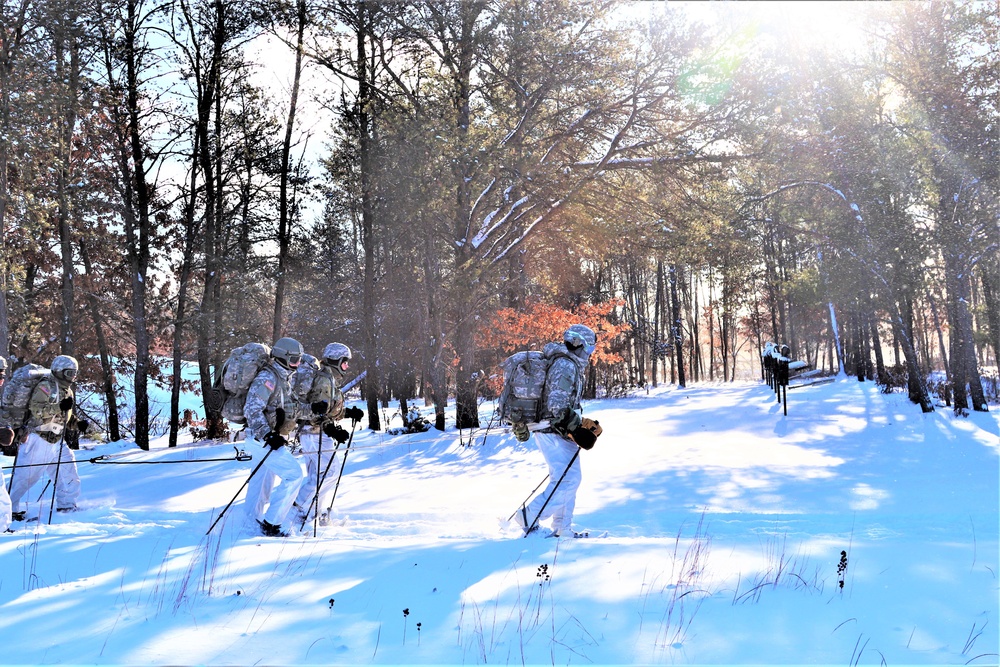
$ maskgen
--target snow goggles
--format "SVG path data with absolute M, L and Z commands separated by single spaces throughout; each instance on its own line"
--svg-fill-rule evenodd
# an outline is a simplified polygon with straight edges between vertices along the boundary
M 341 371 L 346 372 L 349 368 L 349 360 L 347 357 L 343 357 L 339 359 L 333 359 L 325 358 L 324 363 L 331 367 L 339 368 Z

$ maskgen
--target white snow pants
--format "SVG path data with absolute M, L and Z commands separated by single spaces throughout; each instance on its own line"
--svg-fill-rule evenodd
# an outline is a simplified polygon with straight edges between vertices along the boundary
M 271 452 L 255 475 L 249 480 L 245 502 L 246 512 L 254 519 L 262 519 L 276 526 L 287 525 L 288 514 L 306 476 L 306 472 L 299 460 L 285 446 Z M 247 441 L 247 449 L 251 451 L 261 451 L 262 456 L 267 454 L 269 447 L 250 437 Z
M 6 481 L 3 471 L 0 469 L 0 533 L 6 531 L 10 526 L 12 519 L 12 505 L 10 497 L 8 493 Z
M 338 477 L 343 454 L 335 453 L 337 442 L 326 435 L 322 435 L 322 451 L 320 451 L 320 433 L 303 433 L 298 436 L 302 454 L 300 458 L 306 465 L 307 475 L 295 501 L 302 512 L 309 512 L 304 517 L 307 521 L 313 518 L 313 501 L 316 494 L 317 479 L 323 480 L 319 493 L 319 514 L 323 514 L 331 501 Z M 326 478 L 322 477 L 326 471 Z
M 44 476 L 50 480 L 54 480 L 58 471 L 58 482 L 55 489 L 56 509 L 75 508 L 80 494 L 81 484 L 73 451 L 64 443 L 50 443 L 42 438 L 36 433 L 30 433 L 25 443 L 21 445 L 16 459 L 17 467 L 11 471 L 12 481 L 10 492 L 12 511 L 20 511 L 21 500 L 30 489 Z
M 537 432 L 532 435 L 548 466 L 549 480 L 545 489 L 528 504 L 526 512 L 529 525 L 545 504 L 544 511 L 539 518 L 539 522 L 552 517 L 552 531 L 556 533 L 571 529 L 577 491 L 582 481 L 582 475 L 579 457 L 573 460 L 579 449 L 577 445 L 555 433 L 543 433 Z M 572 466 L 566 470 L 572 460 Z M 551 500 L 546 503 L 551 494 Z

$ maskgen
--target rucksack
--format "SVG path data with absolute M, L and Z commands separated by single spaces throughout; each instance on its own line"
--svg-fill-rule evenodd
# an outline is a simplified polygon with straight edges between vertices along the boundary
M 301 414 L 311 414 L 311 407 L 310 394 L 316 375 L 320 369 L 320 361 L 315 357 L 308 354 L 303 354 L 299 365 L 289 379 L 293 398 L 298 405 Z
M 240 347 L 233 349 L 223 366 L 221 375 L 216 387 L 220 394 L 222 416 L 229 421 L 245 425 L 244 406 L 249 388 L 255 377 L 270 362 L 270 349 L 267 345 L 259 343 L 248 343 Z
M 28 404 L 34 389 L 43 378 L 51 377 L 51 371 L 40 365 L 29 363 L 16 369 L 10 378 L 4 383 L 2 394 L 0 398 L 0 422 L 6 422 L 9 427 L 15 429 L 19 428 L 23 425 Z
M 572 357 L 561 343 L 549 343 L 543 351 L 521 351 L 509 356 L 500 365 L 504 372 L 504 383 L 498 403 L 501 421 L 506 424 L 523 423 L 537 423 L 541 418 L 545 403 L 544 396 L 547 374 L 554 360 L 560 357 Z

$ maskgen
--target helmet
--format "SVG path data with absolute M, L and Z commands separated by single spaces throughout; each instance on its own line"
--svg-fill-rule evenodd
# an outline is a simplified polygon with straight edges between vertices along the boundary
M 334 369 L 342 376 L 348 369 L 348 363 L 352 357 L 351 350 L 345 345 L 341 343 L 330 343 L 325 347 L 323 355 L 323 362 Z
M 50 369 L 53 375 L 59 380 L 70 382 L 74 381 L 79 369 L 79 365 L 77 361 L 74 357 L 66 355 L 59 355 L 53 359 Z
M 585 325 L 581 324 L 574 324 L 568 328 L 564 334 L 563 339 L 567 346 L 571 350 L 576 350 L 582 346 L 586 354 L 589 355 L 593 352 L 596 346 L 597 337 L 594 331 Z
M 272 347 L 271 352 L 271 357 L 282 366 L 287 369 L 292 369 L 297 368 L 304 353 L 303 347 L 297 340 L 287 337 L 283 337 L 276 341 Z

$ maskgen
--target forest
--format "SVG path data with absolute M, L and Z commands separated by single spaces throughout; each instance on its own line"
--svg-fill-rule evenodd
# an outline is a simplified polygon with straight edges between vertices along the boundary
M 457 428 L 478 427 L 478 401 L 496 396 L 500 360 L 518 349 L 537 349 L 573 322 L 587 322 L 599 336 L 588 383 L 589 396 L 614 396 L 661 383 L 728 382 L 761 378 L 760 350 L 768 340 L 788 345 L 794 357 L 830 374 L 841 372 L 907 394 L 916 409 L 984 410 L 995 397 L 1000 335 L 1000 128 L 1000 14 L 994 1 L 840 3 L 858 27 L 854 35 L 822 40 L 818 25 L 783 21 L 793 2 L 764 13 L 757 3 L 633 3 L 599 0 L 0 0 L 0 352 L 16 365 L 72 354 L 106 406 L 101 425 L 108 437 L 148 448 L 152 432 L 169 430 L 172 445 L 186 422 L 177 407 L 182 388 L 210 392 L 232 348 L 294 336 L 314 356 L 334 340 L 354 349 L 353 372 L 363 372 L 367 427 L 380 430 L 384 402 L 424 400 L 444 430 L 446 405 L 454 400 Z M 205 400 L 204 436 L 221 437 L 227 429 L 218 406 Z M 152 383 L 173 390 L 169 415 L 149 409 Z M 197 363 L 198 387 L 181 387 L 181 368 Z

